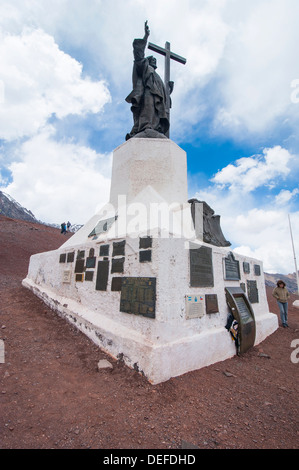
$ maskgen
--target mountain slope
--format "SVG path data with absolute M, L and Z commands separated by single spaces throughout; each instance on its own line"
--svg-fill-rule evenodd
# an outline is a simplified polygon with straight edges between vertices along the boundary
M 298 293 L 298 289 L 297 285 L 296 274 L 294 273 L 286 275 L 282 274 L 274 274 L 264 273 L 266 286 L 273 288 L 276 287 L 277 283 L 278 280 L 282 280 L 285 283 L 288 290 L 293 293 Z
M 15 200 L 9 195 L 0 191 L 0 214 L 10 218 L 22 220 L 32 222 L 38 222 L 37 220 L 31 211 L 23 207 Z

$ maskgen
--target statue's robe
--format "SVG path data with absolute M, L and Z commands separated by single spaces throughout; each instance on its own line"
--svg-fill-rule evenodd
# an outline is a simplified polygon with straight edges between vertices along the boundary
M 129 138 L 147 129 L 152 129 L 162 134 L 166 134 L 169 128 L 169 120 L 166 111 L 166 94 L 164 84 L 160 76 L 156 73 L 155 68 L 149 64 L 149 58 L 144 58 L 144 52 L 147 42 L 143 39 L 135 39 L 133 43 L 134 55 L 133 80 L 133 89 L 126 99 L 127 103 L 131 103 L 131 109 L 133 114 L 134 124 L 130 134 L 126 137 Z

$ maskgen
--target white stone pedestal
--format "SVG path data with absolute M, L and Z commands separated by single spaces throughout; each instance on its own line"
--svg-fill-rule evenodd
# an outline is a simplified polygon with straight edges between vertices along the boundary
M 161 198 L 169 204 L 176 202 L 186 203 L 188 199 L 187 180 L 187 168 L 186 153 L 172 141 L 168 139 L 154 139 L 134 138 L 119 146 L 114 152 L 113 158 L 112 175 L 110 197 L 110 203 L 116 208 L 118 205 L 118 199 L 119 195 L 126 195 L 128 205 L 137 199 L 136 198 L 145 188 L 150 187 L 159 194 Z

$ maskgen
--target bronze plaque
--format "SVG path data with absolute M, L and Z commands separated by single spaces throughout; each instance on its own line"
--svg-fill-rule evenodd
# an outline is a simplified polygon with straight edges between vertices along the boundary
M 111 291 L 121 291 L 122 283 L 122 277 L 114 277 L 112 278 L 111 287 Z
M 86 268 L 95 268 L 96 262 L 96 258 L 94 257 L 88 257 L 86 260 Z
M 88 238 L 91 237 L 95 237 L 92 239 L 96 239 L 100 234 L 108 231 L 115 221 L 116 219 L 117 221 L 117 216 L 114 216 L 114 217 L 107 219 L 99 221 L 95 228 L 92 231 L 88 236 Z
M 261 276 L 261 266 L 259 265 L 254 265 L 254 274 L 257 276 Z
M 85 264 L 85 260 L 83 259 L 77 259 L 75 266 L 75 273 L 83 273 L 84 271 Z
M 224 259 L 225 273 L 225 279 L 228 280 L 239 280 L 241 279 L 240 274 L 240 270 L 239 261 L 235 260 L 235 258 L 232 252 L 230 252 L 227 258 Z
M 99 255 L 102 256 L 109 256 L 109 245 L 101 245 L 100 247 L 100 251 Z
M 86 271 L 85 276 L 85 281 L 93 281 L 94 271 Z
M 246 287 L 245 283 L 240 283 L 240 286 L 242 290 L 246 293 Z
M 212 262 L 212 249 L 208 247 L 203 246 L 195 249 L 192 248 L 189 250 L 190 254 L 190 287 L 214 287 L 213 267 Z
M 259 296 L 258 292 L 257 283 L 256 281 L 247 281 L 247 288 L 249 301 L 252 303 L 259 303 Z
M 143 263 L 144 262 L 150 262 L 152 261 L 151 257 L 152 253 L 152 250 L 144 250 L 139 252 L 139 262 Z
M 238 323 L 238 353 L 242 354 L 254 346 L 256 334 L 256 327 L 254 313 L 252 309 L 251 305 L 247 297 L 243 291 L 240 287 L 234 287 L 230 288 L 225 288 L 227 303 L 231 311 L 234 318 Z
M 151 248 L 152 246 L 152 237 L 148 236 L 149 237 L 143 237 L 139 239 L 139 247 L 140 249 L 144 249 Z
M 239 297 L 235 296 L 235 302 L 238 308 L 238 310 L 239 314 L 242 319 L 242 323 L 245 324 L 249 323 L 252 321 L 252 317 L 250 313 L 250 311 L 245 301 L 244 297 Z
M 217 295 L 209 294 L 205 296 L 206 310 L 206 314 L 215 314 L 219 312 L 218 301 Z
M 80 260 L 85 258 L 85 251 L 83 250 L 78 250 L 77 255 L 77 260 L 81 259 Z
M 66 261 L 66 254 L 60 254 L 59 263 L 65 263 Z
M 123 277 L 122 281 L 120 305 L 120 311 L 131 314 L 140 315 L 151 318 L 155 318 L 156 289 L 156 278 Z
M 124 271 L 124 264 L 125 258 L 119 258 L 115 259 L 112 259 L 112 262 L 111 273 L 123 273 Z
M 245 274 L 249 274 L 250 272 L 250 263 L 246 262 L 243 262 L 243 270 Z
M 74 262 L 75 252 L 71 252 L 67 254 L 67 263 Z
M 125 255 L 125 245 L 126 241 L 124 239 L 123 241 L 117 242 L 113 242 L 113 251 L 112 256 L 120 256 Z
M 104 260 L 98 262 L 96 285 L 95 289 L 101 291 L 106 291 L 107 289 L 108 280 L 109 272 L 109 262 L 108 260 Z

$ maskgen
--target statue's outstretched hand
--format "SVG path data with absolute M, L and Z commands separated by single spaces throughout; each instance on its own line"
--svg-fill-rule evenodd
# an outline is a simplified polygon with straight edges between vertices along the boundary
M 146 21 L 145 24 L 144 29 L 145 27 L 145 37 L 147 40 L 148 36 L 149 38 L 150 32 L 148 24 L 148 21 Z

